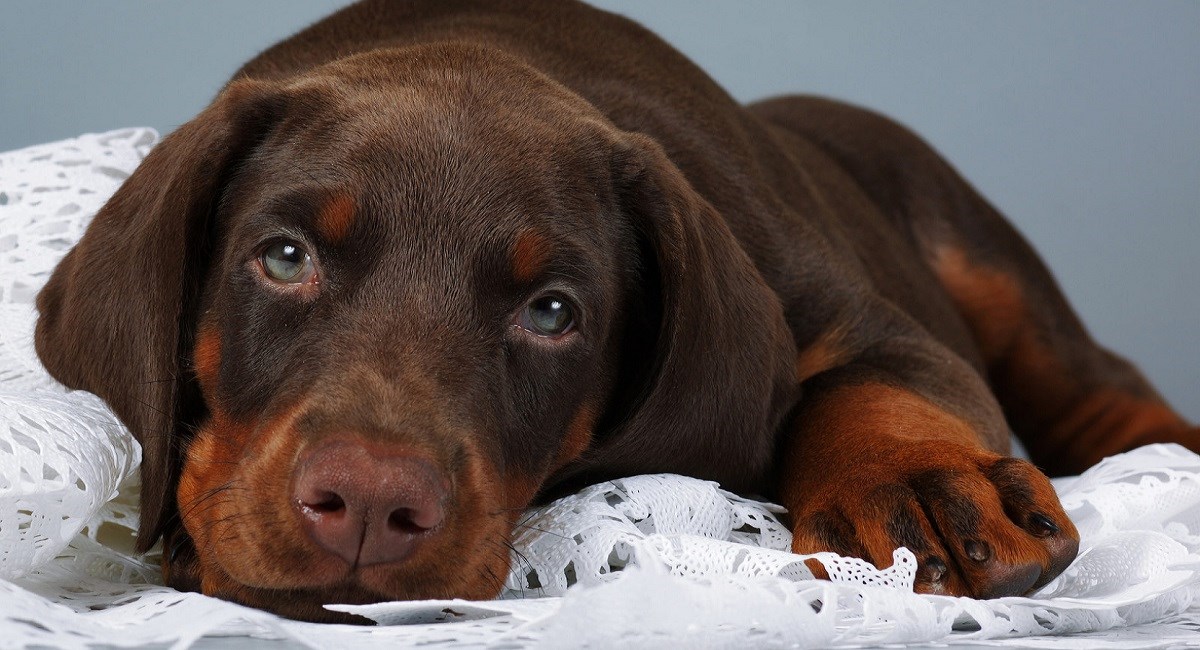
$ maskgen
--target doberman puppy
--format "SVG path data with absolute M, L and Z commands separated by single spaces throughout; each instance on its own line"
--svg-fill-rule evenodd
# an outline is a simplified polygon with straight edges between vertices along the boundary
M 1057 576 L 1075 556 L 1079 539 L 1042 470 L 1006 455 L 1014 431 L 1048 474 L 1077 473 L 1105 456 L 1150 442 L 1175 441 L 1200 450 L 1200 434 L 1171 410 L 1132 366 L 1094 344 L 1038 257 L 1005 220 L 918 137 L 883 116 L 825 99 L 792 96 L 741 106 L 683 56 L 631 21 L 571 1 L 368 0 L 342 10 L 249 61 L 201 114 L 166 138 L 109 201 L 39 295 L 38 353 L 60 382 L 100 394 L 144 445 L 141 549 L 164 537 L 167 583 L 304 619 L 347 620 L 321 604 L 496 595 L 508 570 L 506 543 L 520 508 L 590 482 L 639 473 L 676 472 L 778 500 L 791 511 L 795 552 L 836 551 L 886 565 L 901 544 L 919 557 L 918 591 L 984 597 L 1024 594 Z

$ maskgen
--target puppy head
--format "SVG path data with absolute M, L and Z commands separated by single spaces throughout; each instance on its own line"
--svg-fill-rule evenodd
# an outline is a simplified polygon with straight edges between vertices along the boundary
M 792 358 L 779 307 L 717 216 L 650 139 L 618 130 L 582 98 L 498 53 L 445 45 L 354 57 L 287 83 L 236 81 L 205 112 L 165 140 L 109 202 L 39 296 L 38 351 L 57 379 L 103 396 L 144 445 L 142 547 L 165 535 L 168 582 L 300 618 L 342 621 L 320 604 L 416 598 L 486 598 L 498 593 L 508 569 L 507 541 L 521 510 L 552 483 L 641 471 L 684 471 L 736 482 L 764 470 Z

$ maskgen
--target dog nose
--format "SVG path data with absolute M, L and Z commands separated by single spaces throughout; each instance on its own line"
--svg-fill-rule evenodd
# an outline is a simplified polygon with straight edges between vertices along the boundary
M 316 544 L 355 567 L 402 561 L 443 521 L 447 488 L 441 474 L 429 460 L 413 455 L 377 453 L 356 442 L 338 441 L 312 450 L 298 464 L 293 486 L 293 503 L 305 531 Z

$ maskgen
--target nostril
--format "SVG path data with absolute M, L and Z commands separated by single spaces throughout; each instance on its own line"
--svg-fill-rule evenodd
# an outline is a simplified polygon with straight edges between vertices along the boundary
M 388 529 L 394 532 L 413 534 L 419 534 L 435 528 L 441 522 L 441 515 L 440 508 L 423 509 L 419 508 L 400 508 L 391 512 L 387 521 Z
M 345 510 L 346 505 L 341 496 L 333 492 L 324 491 L 316 494 L 312 500 L 306 499 L 301 501 L 303 506 L 315 512 L 323 514 L 334 514 Z
M 391 513 L 388 519 L 387 525 L 390 530 L 396 532 L 412 534 L 418 534 L 426 530 L 412 521 L 412 511 L 406 508 L 397 510 Z

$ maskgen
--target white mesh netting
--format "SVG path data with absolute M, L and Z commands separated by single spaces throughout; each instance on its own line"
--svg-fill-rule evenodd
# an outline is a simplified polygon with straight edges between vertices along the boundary
M 1107 460 L 1080 477 L 1056 482 L 1062 499 L 1083 536 L 1079 560 L 1035 597 L 987 601 L 916 595 L 910 591 L 916 562 L 908 550 L 896 550 L 894 565 L 882 571 L 858 560 L 819 555 L 835 582 L 814 581 L 799 557 L 786 552 L 791 536 L 775 517 L 780 508 L 728 494 L 712 483 L 676 476 L 639 476 L 594 486 L 527 514 L 515 531 L 513 566 L 503 598 L 488 602 L 432 601 L 332 607 L 376 619 L 378 627 L 305 624 L 162 586 L 156 557 L 132 554 L 140 449 L 97 397 L 60 388 L 42 370 L 32 350 L 33 297 L 61 256 L 77 240 L 90 218 L 153 145 L 157 135 L 149 129 L 129 129 L 0 154 L 0 647 L 186 645 L 202 637 L 252 637 L 314 647 L 342 647 L 370 641 L 441 647 L 658 647 L 819 647 L 931 642 L 1030 647 L 1131 648 L 1200 645 L 1200 538 L 1200 457 L 1174 445 L 1150 447 Z

